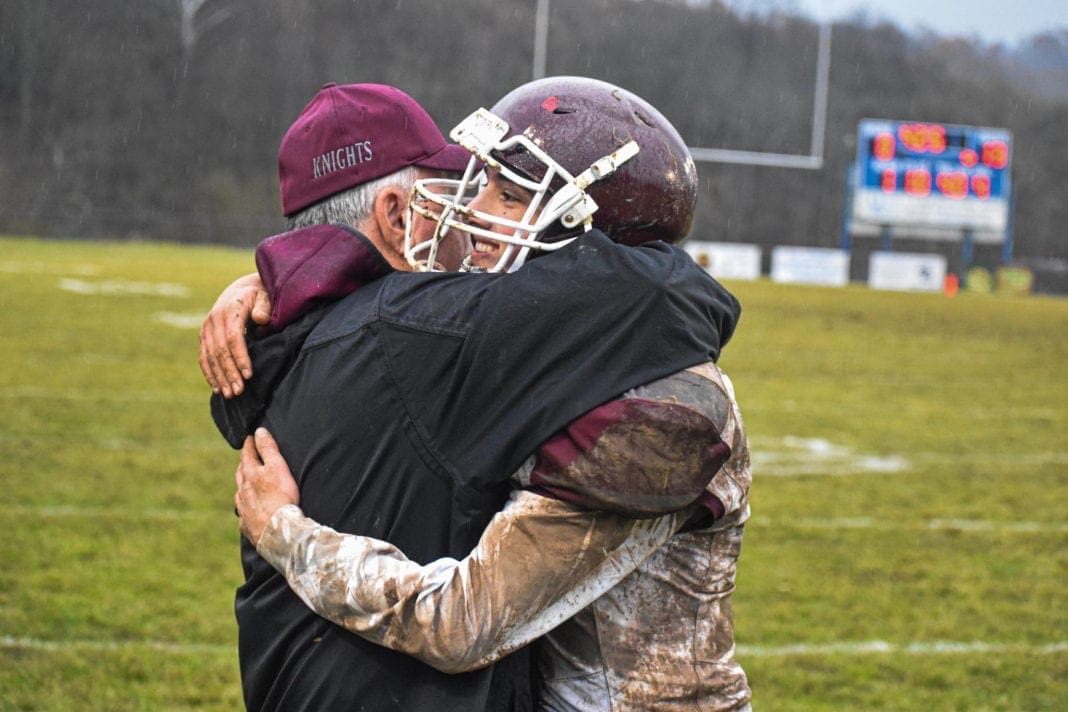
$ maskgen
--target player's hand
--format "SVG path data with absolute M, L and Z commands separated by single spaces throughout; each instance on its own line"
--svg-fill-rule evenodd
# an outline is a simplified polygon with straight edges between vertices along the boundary
M 262 325 L 268 322 L 270 314 L 270 301 L 258 274 L 253 273 L 237 279 L 221 293 L 205 320 L 200 333 L 200 345 L 199 362 L 202 372 L 214 392 L 228 399 L 243 392 L 244 381 L 252 377 L 252 367 L 245 338 L 245 327 L 249 320 Z
M 235 475 L 237 489 L 234 499 L 236 511 L 240 519 L 240 527 L 244 536 L 254 544 L 258 542 L 272 515 L 280 508 L 288 504 L 299 504 L 299 490 L 288 465 L 279 450 L 276 441 L 265 428 L 258 428 L 253 436 L 246 438 Z

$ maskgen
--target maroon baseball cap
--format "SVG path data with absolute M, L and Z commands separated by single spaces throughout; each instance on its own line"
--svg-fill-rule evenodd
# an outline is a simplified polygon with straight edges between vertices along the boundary
M 324 86 L 304 109 L 283 137 L 279 150 L 279 180 L 283 214 L 289 216 L 331 195 L 410 166 L 449 171 L 463 171 L 472 155 L 460 146 L 448 143 L 428 113 L 411 97 L 394 87 L 375 84 L 355 84 L 339 85 L 331 83 Z

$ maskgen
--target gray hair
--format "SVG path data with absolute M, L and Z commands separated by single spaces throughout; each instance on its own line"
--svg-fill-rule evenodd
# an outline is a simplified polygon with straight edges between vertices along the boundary
M 376 196 L 379 192 L 388 187 L 397 187 L 409 192 L 420 175 L 415 167 L 409 166 L 387 175 L 334 194 L 312 205 L 293 215 L 289 220 L 291 229 L 306 227 L 311 225 L 340 223 L 358 229 L 362 223 L 371 217 Z

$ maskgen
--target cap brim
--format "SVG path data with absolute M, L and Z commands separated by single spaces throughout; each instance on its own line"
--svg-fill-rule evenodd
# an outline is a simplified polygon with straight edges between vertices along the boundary
M 414 164 L 420 167 L 438 170 L 463 172 L 473 155 L 463 147 L 456 144 L 446 144 L 443 148 Z

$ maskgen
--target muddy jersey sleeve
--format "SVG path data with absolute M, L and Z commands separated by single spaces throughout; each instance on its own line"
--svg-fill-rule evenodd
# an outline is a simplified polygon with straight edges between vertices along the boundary
M 368 537 L 341 534 L 309 519 L 294 504 L 276 511 L 256 547 L 261 555 L 285 576 L 293 590 L 314 612 L 371 641 L 415 657 L 447 673 L 480 668 L 536 639 L 575 614 L 625 577 L 678 530 L 690 513 L 686 510 L 658 518 L 634 519 L 606 512 L 586 511 L 563 501 L 517 490 L 484 532 L 474 551 L 462 560 L 442 559 L 420 566 L 389 543 Z
M 547 440 L 517 473 L 523 487 L 588 508 L 603 509 L 634 517 L 657 517 L 701 500 L 719 517 L 736 495 L 723 489 L 729 483 L 712 483 L 731 455 L 734 432 L 733 399 L 723 381 L 725 376 L 714 364 L 708 363 L 686 369 L 631 390 L 619 398 L 599 406 L 580 417 Z

